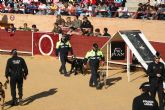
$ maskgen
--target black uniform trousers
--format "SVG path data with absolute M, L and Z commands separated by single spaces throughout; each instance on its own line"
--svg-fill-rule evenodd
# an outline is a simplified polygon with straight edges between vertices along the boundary
M 93 85 L 93 82 L 96 87 L 98 85 L 98 83 L 97 79 L 98 75 L 97 71 L 99 67 L 99 60 L 95 59 L 90 59 L 89 64 L 90 64 L 91 74 L 90 80 L 89 83 L 91 85 Z
M 163 87 L 163 83 L 161 80 L 159 83 L 157 79 L 153 79 L 149 81 L 150 83 L 150 92 L 152 97 L 155 98 L 156 96 L 156 92 L 158 92 L 159 105 L 159 109 L 162 110 L 164 110 L 164 102 L 163 104 L 164 96 Z
M 64 54 L 60 55 L 61 66 L 59 71 L 65 74 L 67 74 L 66 66 L 66 62 L 70 63 L 72 62 L 68 60 L 67 55 L 62 55 Z
M 16 85 L 18 89 L 18 91 L 19 98 L 22 98 L 23 94 L 23 78 L 21 77 L 10 77 L 10 81 L 11 95 L 13 100 L 16 100 Z

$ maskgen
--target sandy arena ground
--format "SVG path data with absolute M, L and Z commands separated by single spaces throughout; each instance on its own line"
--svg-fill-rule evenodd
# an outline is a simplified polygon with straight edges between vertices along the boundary
M 132 106 L 132 101 L 134 97 L 140 94 L 140 91 L 138 90 L 139 86 L 142 82 L 147 81 L 147 78 L 143 76 L 146 74 L 142 71 L 138 71 L 131 74 L 131 82 L 128 82 L 126 73 L 121 69 L 113 69 L 113 68 L 109 70 L 108 87 L 107 89 L 97 90 L 88 86 L 88 82 L 90 75 L 88 74 L 84 76 L 80 74 L 75 76 L 73 74 L 69 77 L 65 77 L 62 75 L 60 75 L 58 71 L 60 64 L 59 60 L 52 57 L 34 56 L 36 57 L 25 56 L 23 57 L 28 65 L 29 71 L 29 75 L 27 79 L 24 83 L 24 102 L 23 106 L 16 106 L 14 107 L 6 106 L 5 109 L 12 110 L 131 110 Z M 0 81 L 5 82 L 5 77 L 4 77 L 6 62 L 10 55 L 0 55 Z M 11 98 L 9 84 L 6 93 L 6 101 L 8 102 Z M 68 71 L 71 65 L 67 65 Z

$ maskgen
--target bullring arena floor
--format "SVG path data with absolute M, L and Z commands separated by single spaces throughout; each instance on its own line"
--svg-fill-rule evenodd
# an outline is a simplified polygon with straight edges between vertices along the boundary
M 131 82 L 128 82 L 126 73 L 121 69 L 113 69 L 113 68 L 109 70 L 108 87 L 107 89 L 97 90 L 88 86 L 88 82 L 90 75 L 88 74 L 84 76 L 80 74 L 76 76 L 72 75 L 69 77 L 65 77 L 59 74 L 58 69 L 60 65 L 59 60 L 52 57 L 34 56 L 36 57 L 24 56 L 23 57 L 27 63 L 29 70 L 29 75 L 27 79 L 24 83 L 24 101 L 23 106 L 18 106 L 12 107 L 6 106 L 5 109 L 12 110 L 131 110 L 132 101 L 134 97 L 140 94 L 140 92 L 138 89 L 139 85 L 143 82 L 148 80 L 144 77 L 145 73 L 143 71 L 139 71 L 132 73 L 131 78 Z M 11 56 L 7 55 L 0 55 L 0 81 L 5 82 L 4 72 L 5 72 L 6 61 Z M 11 98 L 9 84 L 6 93 L 6 102 L 8 102 Z M 70 67 L 68 64 L 67 66 L 68 70 Z

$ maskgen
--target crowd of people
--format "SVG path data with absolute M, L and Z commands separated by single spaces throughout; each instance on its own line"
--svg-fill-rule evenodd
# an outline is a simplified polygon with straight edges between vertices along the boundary
M 35 1 L 25 0 L 21 1 L 15 0 L 6 0 L 4 1 L 0 0 L 0 12 L 3 13 L 8 13 L 27 14 L 31 14 L 50 15 L 58 15 L 75 16 L 77 15 L 82 16 L 84 15 L 98 17 L 107 17 L 112 18 L 116 17 L 123 18 L 128 18 L 145 19 L 143 18 L 150 19 L 158 19 L 162 20 L 164 19 L 165 11 L 165 5 L 163 4 L 157 4 L 156 2 L 154 6 L 152 6 L 148 3 L 144 4 L 140 3 L 137 12 L 129 12 L 128 7 L 127 8 L 125 4 L 128 1 L 124 0 L 120 3 L 115 3 L 114 0 L 108 0 L 110 1 L 103 0 L 105 1 L 95 0 L 90 1 L 86 0 L 68 1 L 64 0 L 60 1 L 43 1 L 33 0 Z
M 98 28 L 95 28 L 95 31 L 94 28 L 91 22 L 89 21 L 87 16 L 84 16 L 81 21 L 81 19 L 79 19 L 79 16 L 75 16 L 72 21 L 71 17 L 67 17 L 66 20 L 62 18 L 62 16 L 61 15 L 57 15 L 56 22 L 55 20 L 54 26 L 51 32 L 55 34 L 59 34 L 61 33 L 71 35 L 79 35 L 88 36 L 105 37 L 109 37 L 110 39 L 111 35 L 108 32 L 108 28 L 105 27 L 103 30 L 103 33 L 100 32 L 102 31 Z M 9 24 L 9 26 L 5 27 L 5 30 L 8 32 L 13 32 L 13 34 L 16 30 L 25 31 L 30 31 L 35 32 L 39 31 L 39 30 L 35 24 L 33 24 L 30 28 L 27 23 L 24 23 L 23 26 L 17 27 L 14 26 L 14 24 Z
M 26 31 L 30 31 L 35 32 L 39 31 L 39 30 L 35 24 L 32 25 L 31 28 L 27 26 L 29 25 L 26 23 L 24 23 L 23 26 L 21 26 L 17 28 L 13 25 L 15 24 L 9 24 L 9 26 L 5 27 L 5 30 L 8 32 L 12 32 L 13 33 L 17 30 Z M 1 29 L 1 28 L 0 27 L 0 29 Z
M 57 18 L 55 24 L 54 22 L 54 27 L 52 31 L 54 33 L 65 33 L 71 35 L 77 35 L 92 36 L 100 37 L 102 36 L 111 37 L 111 36 L 108 32 L 108 28 L 104 28 L 103 32 L 104 32 L 103 34 L 101 33 L 99 28 L 96 28 L 93 32 L 93 26 L 91 22 L 89 21 L 87 16 L 84 16 L 82 21 L 81 19 L 80 21 L 79 16 L 75 16 L 73 20 L 71 20 L 71 17 L 67 17 L 66 20 L 66 21 L 60 16 L 62 15 L 57 15 Z

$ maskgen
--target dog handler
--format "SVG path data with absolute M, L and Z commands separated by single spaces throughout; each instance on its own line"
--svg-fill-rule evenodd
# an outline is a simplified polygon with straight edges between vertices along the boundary
M 5 75 L 7 79 L 8 82 L 9 80 L 9 76 L 10 78 L 10 85 L 11 91 L 12 101 L 11 105 L 13 106 L 17 104 L 16 91 L 16 86 L 17 84 L 19 98 L 19 102 L 21 102 L 23 94 L 23 79 L 27 80 L 26 79 L 28 74 L 28 69 L 24 59 L 20 57 L 17 56 L 17 50 L 15 49 L 13 49 L 11 53 L 12 53 L 12 57 L 8 59 L 6 67 Z
M 56 56 L 58 57 L 60 55 L 61 66 L 59 70 L 60 73 L 63 74 L 65 75 L 63 76 L 69 76 L 69 74 L 67 74 L 66 65 L 65 67 L 66 63 L 66 62 L 71 63 L 68 59 L 67 57 L 70 50 L 71 54 L 72 55 L 73 55 L 73 51 L 71 45 L 69 41 L 69 36 L 67 35 L 63 35 L 65 36 L 62 36 L 61 40 L 59 40 L 56 44 Z
M 95 89 L 100 89 L 100 86 L 97 81 L 97 75 L 98 77 L 97 73 L 98 75 L 97 70 L 98 70 L 100 61 L 103 61 L 102 64 L 103 65 L 104 64 L 104 59 L 105 61 L 102 51 L 100 51 L 99 47 L 98 49 L 98 44 L 96 43 L 93 44 L 93 49 L 92 50 L 87 52 L 87 53 L 84 60 L 84 65 L 86 66 L 88 60 L 89 62 L 89 63 L 91 71 L 91 75 L 89 83 L 90 88 L 91 87 L 95 86 L 97 88 Z

